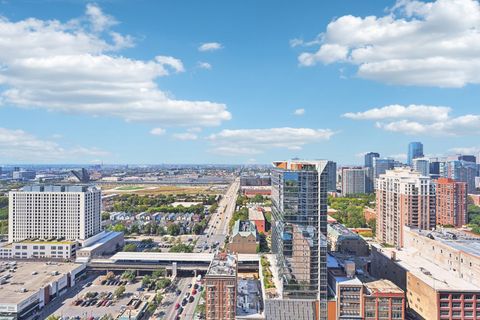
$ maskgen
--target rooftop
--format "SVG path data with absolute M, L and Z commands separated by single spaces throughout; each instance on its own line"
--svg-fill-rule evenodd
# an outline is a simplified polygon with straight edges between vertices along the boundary
M 371 244 L 378 249 L 377 250 L 387 258 L 390 259 L 392 255 L 392 252 L 395 252 L 396 258 L 395 262 L 400 266 L 414 275 L 431 287 L 436 289 L 438 291 L 465 291 L 467 290 L 480 292 L 480 288 L 465 280 L 455 276 L 453 273 L 448 271 L 420 256 L 417 249 L 411 248 L 405 248 L 401 250 L 397 250 L 392 248 L 384 248 L 377 244 Z
M 257 208 L 249 208 L 249 220 L 265 220 L 262 210 L 260 208 L 256 207 Z
M 403 290 L 390 281 L 385 279 L 380 279 L 382 280 L 378 280 L 364 283 L 365 288 L 366 287 L 370 294 L 378 294 L 376 293 L 384 294 L 389 293 L 404 294 Z
M 0 304 L 18 304 L 37 293 L 38 290 L 52 282 L 56 281 L 68 273 L 83 265 L 72 263 L 56 263 L 12 261 L 2 261 L 0 264 L 0 278 L 5 277 L 7 281 L 0 285 Z M 16 266 L 15 272 L 8 272 L 9 268 Z
M 347 228 L 343 225 L 339 223 L 329 223 L 327 226 L 327 232 L 332 234 L 336 236 L 340 236 L 352 238 L 357 239 L 361 237 Z
M 100 191 L 100 188 L 93 185 L 28 185 L 15 192 L 85 192 L 89 191 L 91 192 L 96 191 Z
M 232 236 L 239 234 L 243 237 L 247 237 L 251 234 L 255 236 L 256 238 L 256 229 L 255 224 L 251 221 L 249 220 L 245 221 L 237 220 L 234 225 L 232 232 Z
M 213 259 L 208 269 L 206 276 L 236 276 L 237 268 L 237 258 L 235 255 L 224 253 L 218 253 Z

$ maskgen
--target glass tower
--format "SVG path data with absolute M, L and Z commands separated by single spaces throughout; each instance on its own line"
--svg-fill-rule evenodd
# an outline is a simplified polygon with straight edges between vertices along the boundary
M 413 159 L 417 158 L 421 158 L 424 157 L 423 150 L 423 144 L 420 142 L 411 142 L 408 147 L 408 155 L 407 164 L 411 167 L 413 163 Z
M 282 286 L 283 299 L 309 299 L 319 301 L 319 319 L 327 319 L 327 276 L 326 261 L 327 245 L 326 241 L 327 227 L 327 208 L 328 164 L 327 160 L 311 161 L 292 160 L 288 161 L 275 162 L 272 177 L 272 249 L 277 259 L 277 265 Z

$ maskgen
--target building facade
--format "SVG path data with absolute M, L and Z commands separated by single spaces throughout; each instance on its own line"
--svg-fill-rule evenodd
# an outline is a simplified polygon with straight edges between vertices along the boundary
M 436 221 L 438 225 L 448 225 L 457 227 L 461 227 L 468 223 L 467 210 L 467 184 L 464 182 L 460 182 L 447 178 L 438 178 L 436 185 Z
M 253 254 L 257 252 L 257 245 L 259 244 L 255 225 L 251 220 L 243 221 L 237 220 L 234 225 L 232 231 L 232 235 L 228 247 L 231 252 L 242 254 Z
M 236 316 L 237 278 L 238 267 L 237 264 L 237 256 L 225 253 L 217 253 L 213 259 L 208 269 L 205 277 L 206 299 L 206 320 L 216 320 L 220 319 L 229 320 L 234 320 Z
M 10 191 L 9 196 L 9 242 L 16 242 L 29 239 L 51 239 L 74 240 L 84 240 L 96 234 L 101 232 L 101 192 L 99 188 L 92 186 L 46 186 L 36 185 L 34 186 L 27 186 L 18 191 Z
M 389 280 L 383 279 L 364 283 L 363 307 L 364 313 L 363 320 L 392 320 L 405 319 L 405 292 Z
M 405 225 L 428 230 L 435 227 L 436 223 L 435 216 L 435 185 L 429 177 L 422 176 L 420 173 L 404 168 L 396 168 L 398 169 L 388 171 L 377 179 L 376 196 L 377 230 L 377 239 L 379 242 L 399 247 L 403 246 L 403 228 Z
M 305 300 L 315 302 L 318 307 L 316 315 L 313 319 L 327 319 L 327 278 L 326 261 L 327 243 L 326 239 L 327 229 L 327 200 L 328 160 L 313 161 L 292 160 L 275 162 L 272 174 L 272 250 L 276 257 L 278 273 L 282 283 L 282 299 L 298 300 L 300 304 L 305 305 Z M 307 253 L 309 262 L 302 265 L 297 264 L 299 257 L 295 256 L 298 252 Z M 295 272 L 292 267 L 295 263 Z
M 418 172 L 422 175 L 425 176 L 429 176 L 430 174 L 430 163 L 429 159 L 425 158 L 415 158 L 417 159 L 413 159 L 413 169 Z
M 443 176 L 458 181 L 467 182 L 467 192 L 472 194 L 477 193 L 476 190 L 475 177 L 478 176 L 478 168 L 475 162 L 469 162 L 461 160 L 452 160 L 454 161 L 449 161 L 445 163 L 445 170 Z
M 407 164 L 410 166 L 414 165 L 413 164 L 413 159 L 420 158 L 424 157 L 423 148 L 423 144 L 420 142 L 410 142 L 408 148 L 408 153 Z
M 342 168 L 342 195 L 345 196 L 358 194 L 362 194 L 366 193 L 366 188 L 368 172 L 369 168 Z

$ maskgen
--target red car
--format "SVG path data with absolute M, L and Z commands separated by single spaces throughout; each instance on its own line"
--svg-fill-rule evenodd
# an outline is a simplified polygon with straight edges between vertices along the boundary
M 180 308 L 180 304 L 178 303 L 176 303 L 175 308 L 175 310 L 178 310 Z
M 191 294 L 194 295 L 197 293 L 197 290 L 193 289 Z

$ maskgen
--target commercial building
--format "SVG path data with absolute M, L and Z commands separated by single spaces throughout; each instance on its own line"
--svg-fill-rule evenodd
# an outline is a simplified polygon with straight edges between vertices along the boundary
M 379 158 L 380 158 L 380 154 L 375 152 L 370 152 L 364 155 L 364 167 L 367 168 L 366 181 L 365 185 L 366 193 L 372 193 L 374 190 L 375 173 L 374 170 L 374 159 Z
M 256 229 L 255 225 L 252 221 L 248 220 L 245 221 L 237 220 L 234 225 L 232 231 L 232 235 L 228 247 L 230 251 L 240 254 L 253 254 L 257 252 L 258 238 Z
M 336 192 L 337 188 L 337 166 L 336 162 L 330 161 L 328 161 L 326 171 L 327 169 L 327 191 L 330 192 Z
M 12 319 L 19 320 L 31 318 L 34 314 L 55 298 L 63 294 L 67 289 L 75 284 L 78 277 L 84 271 L 86 266 L 83 264 L 65 263 L 49 262 L 10 262 L 4 261 L 0 263 L 0 319 Z
M 390 280 L 406 292 L 406 308 L 413 319 L 436 319 L 440 320 L 477 319 L 480 314 L 476 306 L 480 305 L 480 288 L 467 280 L 461 278 L 424 258 L 418 249 L 409 247 L 399 250 L 384 247 L 374 244 L 372 248 L 372 256 L 371 269 L 374 276 Z
M 410 166 L 414 165 L 413 164 L 413 160 L 417 158 L 421 158 L 424 157 L 423 148 L 423 144 L 420 142 L 410 142 L 408 146 L 408 153 L 407 164 Z
M 417 159 L 413 159 L 413 169 L 418 172 L 422 175 L 425 176 L 429 176 L 430 174 L 430 163 L 429 159 L 425 158 L 415 158 Z
M 327 243 L 326 239 L 327 229 L 327 203 L 328 161 L 324 160 L 313 161 L 291 160 L 275 162 L 272 172 L 272 250 L 276 258 L 279 277 L 282 286 L 281 290 L 282 302 L 276 301 L 272 302 L 276 308 L 274 316 L 280 314 L 279 320 L 286 319 L 291 312 L 290 308 L 294 307 L 302 317 L 296 319 L 327 319 L 327 278 L 326 261 Z M 303 260 L 308 259 L 310 263 L 305 263 L 301 267 L 297 262 L 301 257 L 297 256 L 298 252 L 306 254 Z M 267 315 L 269 310 L 274 310 L 274 308 L 266 307 Z M 295 263 L 296 268 L 292 268 Z
M 256 207 L 254 208 L 249 208 L 249 220 L 253 222 L 255 225 L 258 233 L 265 233 L 266 231 L 265 222 L 265 218 L 263 213 L 263 209 L 260 207 Z
M 270 186 L 271 184 L 271 178 L 268 176 L 251 175 L 249 176 L 241 176 L 240 179 L 240 186 L 242 187 L 255 186 Z
M 389 280 L 382 279 L 364 283 L 363 300 L 364 320 L 392 320 L 405 319 L 405 292 Z
M 438 225 L 446 225 L 460 227 L 468 223 L 467 210 L 467 183 L 457 181 L 447 178 L 439 178 L 436 183 L 436 221 Z
M 34 185 L 23 187 L 20 191 L 9 191 L 9 229 L 8 242 L 16 242 L 31 239 L 41 239 L 84 240 L 99 233 L 101 229 L 101 190 L 95 186 L 51 185 Z
M 366 193 L 366 187 L 368 171 L 368 168 L 361 168 L 357 167 L 355 168 L 342 168 L 342 195 L 345 196 L 349 195 L 362 194 Z
M 327 229 L 328 234 L 327 235 L 328 243 L 330 251 L 338 252 L 348 254 L 359 256 L 366 256 L 369 254 L 369 250 L 368 245 L 364 239 L 359 235 L 351 231 L 343 225 L 339 223 L 329 223 Z
M 394 159 L 384 158 L 374 158 L 373 163 L 373 173 L 374 179 L 378 178 L 381 174 L 384 174 L 387 170 L 391 170 L 395 168 L 396 163 Z
M 34 180 L 36 177 L 36 172 L 32 170 L 21 170 L 17 171 L 14 171 L 12 174 L 12 179 L 14 180 L 23 181 Z
M 234 320 L 236 315 L 237 295 L 237 271 L 238 273 L 237 256 L 225 253 L 218 253 L 213 259 L 209 267 L 205 277 L 206 299 L 206 320 L 213 320 L 222 319 L 227 320 Z
M 78 244 L 76 241 L 39 241 L 25 240 L 20 242 L 10 243 L 0 246 L 0 258 L 9 259 L 25 259 L 38 258 L 61 259 L 68 259 L 75 257 Z
M 477 162 L 477 158 L 473 155 L 459 155 L 458 158 L 458 160 L 469 162 L 475 163 Z
M 399 247 L 403 246 L 403 228 L 405 225 L 428 230 L 434 228 L 436 224 L 435 215 L 435 185 L 429 177 L 423 176 L 419 173 L 406 168 L 397 168 L 394 170 L 390 170 L 379 177 L 376 182 L 377 241 Z
M 373 168 L 374 160 L 374 158 L 380 158 L 380 154 L 376 152 L 368 152 L 370 153 L 366 153 L 364 157 L 364 166 L 368 168 Z

